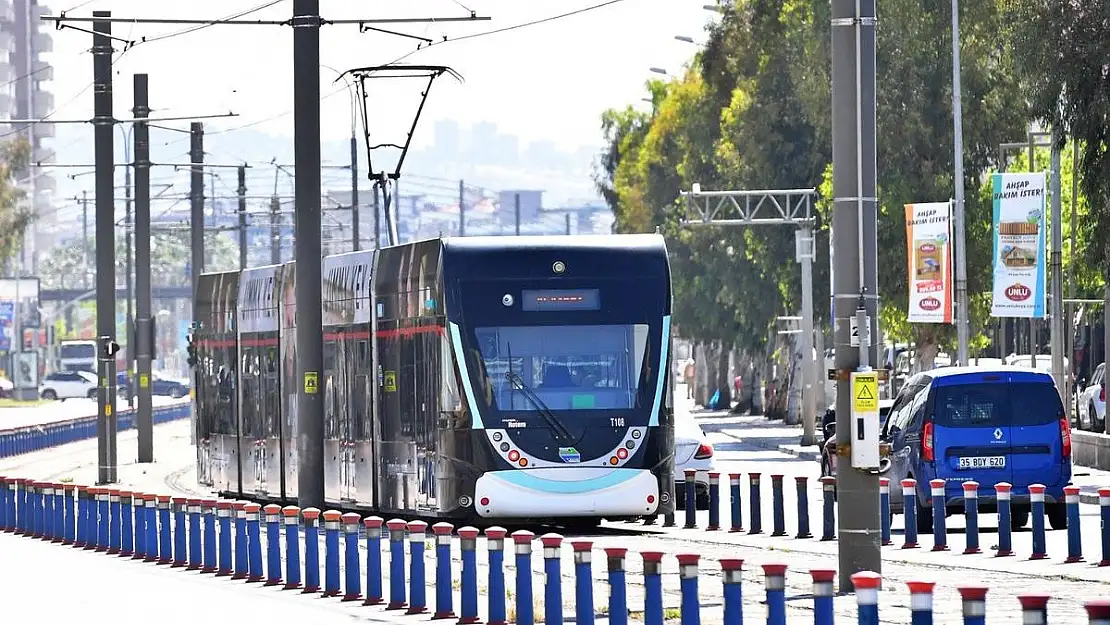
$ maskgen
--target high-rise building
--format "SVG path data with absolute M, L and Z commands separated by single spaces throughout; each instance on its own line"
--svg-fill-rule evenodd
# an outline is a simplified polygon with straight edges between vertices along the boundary
M 0 108 L 0 118 L 11 120 L 43 119 L 55 108 L 54 95 L 43 88 L 43 84 L 53 80 L 53 68 L 40 57 L 53 51 L 53 42 L 41 17 L 50 13 L 49 9 L 35 0 L 0 0 Z M 56 228 L 52 207 L 56 181 L 53 175 L 43 172 L 40 166 L 55 162 L 54 150 L 44 144 L 44 140 L 54 137 L 55 125 L 48 123 L 0 124 L 0 141 L 22 135 L 32 144 L 32 166 L 16 174 L 18 182 L 25 191 L 34 213 L 38 216 L 29 229 L 24 247 L 24 270 L 33 271 L 38 250 L 44 250 L 55 244 Z

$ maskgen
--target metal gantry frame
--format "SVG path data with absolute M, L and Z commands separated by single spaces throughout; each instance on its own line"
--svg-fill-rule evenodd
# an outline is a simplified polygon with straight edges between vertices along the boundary
M 803 355 L 803 392 L 802 412 L 803 432 L 802 445 L 816 445 L 816 400 L 819 384 L 814 353 L 813 288 L 812 264 L 816 256 L 814 232 L 813 204 L 818 195 L 816 189 L 702 191 L 699 184 L 695 184 L 692 191 L 680 191 L 686 210 L 686 218 L 681 221 L 683 226 L 725 226 L 742 227 L 765 226 L 791 226 L 796 228 L 796 260 L 801 266 L 802 321 L 800 349 Z

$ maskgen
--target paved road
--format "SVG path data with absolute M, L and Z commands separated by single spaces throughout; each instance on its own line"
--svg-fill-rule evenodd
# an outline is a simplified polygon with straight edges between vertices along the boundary
M 57 401 L 26 407 L 10 407 L 0 408 L 0 430 L 14 428 L 38 425 L 77 418 L 95 416 L 97 412 L 97 405 L 96 400 L 86 399 L 70 399 L 63 401 Z M 152 398 L 154 407 L 159 407 L 185 401 L 181 399 L 175 399 L 165 396 L 156 396 Z M 128 409 L 127 402 L 117 400 L 116 411 Z

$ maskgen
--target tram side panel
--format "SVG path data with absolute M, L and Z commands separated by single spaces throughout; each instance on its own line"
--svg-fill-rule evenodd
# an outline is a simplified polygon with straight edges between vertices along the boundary
M 278 302 L 280 325 L 280 408 L 277 423 L 277 438 L 267 438 L 267 456 L 275 461 L 267 467 L 267 479 L 282 483 L 281 498 L 292 500 L 298 496 L 298 462 L 297 457 L 298 419 L 297 394 L 301 381 L 297 377 L 296 348 L 296 304 L 295 295 L 296 283 L 295 262 L 285 263 L 280 272 Z
M 211 440 L 210 460 L 212 469 L 213 486 L 219 491 L 228 490 L 234 482 L 238 481 L 239 432 L 241 427 L 239 406 L 237 399 L 238 375 L 237 306 L 239 273 L 234 271 L 221 274 L 217 289 L 212 323 L 219 336 L 218 364 L 216 386 L 217 408 Z
M 196 383 L 197 409 L 197 457 L 198 483 L 218 488 L 225 485 L 227 456 L 223 455 L 220 443 L 221 437 L 235 430 L 233 403 L 235 358 L 234 322 L 228 319 L 228 315 L 234 315 L 234 304 L 227 302 L 225 284 L 228 274 L 224 273 L 203 274 L 198 282 L 197 322 L 199 327 L 194 330 L 194 340 L 197 347 Z

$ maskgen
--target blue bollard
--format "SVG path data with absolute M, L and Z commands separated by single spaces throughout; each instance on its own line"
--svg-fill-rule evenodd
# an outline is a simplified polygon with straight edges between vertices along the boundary
M 407 523 L 399 519 L 392 519 L 386 523 L 389 534 L 390 558 L 390 595 L 386 610 L 396 610 L 407 607 L 405 576 L 405 547 L 404 542 Z
M 233 571 L 232 550 L 232 502 L 225 500 L 220 500 L 217 504 L 217 517 L 219 528 L 219 565 L 216 577 L 222 577 L 231 576 Z
M 684 469 L 685 481 L 684 485 L 685 497 L 685 523 L 684 528 L 691 529 L 697 527 L 696 514 L 696 475 L 697 471 L 694 469 Z
M 785 625 L 786 621 L 785 596 L 785 579 L 787 568 L 787 564 L 764 564 L 765 588 L 767 611 L 767 625 Z
M 171 519 L 172 511 L 172 501 L 170 497 L 160 495 L 157 499 L 157 510 L 159 518 L 159 555 L 158 564 L 163 565 L 167 565 L 173 563 L 172 550 L 172 542 L 173 538 L 172 533 Z
M 719 472 L 709 472 L 709 522 L 706 529 L 709 531 L 715 531 L 720 529 L 720 511 Z
M 743 531 L 741 503 L 741 491 L 740 484 L 741 474 L 737 473 L 729 473 L 730 481 L 731 526 L 729 531 L 733 533 Z
M 152 495 L 148 494 L 145 498 L 143 511 L 145 524 L 147 553 L 144 562 L 157 562 L 159 554 L 158 527 L 157 509 L 158 502 L 163 496 Z
M 878 600 L 878 593 L 881 586 L 881 575 L 868 571 L 852 574 L 851 579 L 856 593 L 858 616 L 858 625 L 879 625 Z
M 628 625 L 627 589 L 625 560 L 628 551 L 624 548 L 606 548 L 608 578 L 609 590 L 608 617 L 609 625 Z
M 662 552 L 648 552 L 641 553 L 643 560 L 644 595 L 644 604 L 643 617 L 644 625 L 664 625 L 663 597 L 662 592 Z
M 9 531 L 8 516 L 9 507 L 8 500 L 9 492 L 7 486 L 7 480 L 6 476 L 0 476 L 0 531 Z M 0 451 L 0 456 L 2 456 L 2 451 Z
M 1047 607 L 1050 597 L 1046 595 L 1018 595 L 1018 599 L 1020 603 L 1022 612 L 1022 625 L 1046 625 L 1047 621 Z
M 760 473 L 749 473 L 750 489 L 749 495 L 750 523 L 749 534 L 761 534 L 761 508 L 760 504 L 761 498 Z
M 819 479 L 822 485 L 823 505 L 823 528 L 821 541 L 831 541 L 836 540 L 835 528 L 836 528 L 835 516 L 836 506 L 835 496 L 836 492 L 836 480 L 835 476 L 824 476 Z
M 53 543 L 64 543 L 65 539 L 65 500 L 64 485 L 56 482 L 53 486 L 54 501 L 53 506 L 54 520 Z
M 1012 486 L 1008 483 L 1002 482 L 995 485 L 997 507 L 998 527 L 998 545 L 995 556 L 1000 557 L 1012 556 L 1011 498 Z
M 981 552 L 979 541 L 978 502 L 978 490 L 979 484 L 974 481 L 963 482 L 964 503 L 965 511 L 965 534 L 966 546 L 963 554 L 977 554 Z
M 461 558 L 460 603 L 460 617 L 457 625 L 473 625 L 480 622 L 478 614 L 477 553 L 477 538 L 480 530 L 467 526 L 459 529 Z
M 410 563 L 410 604 L 406 614 L 424 614 L 427 610 L 426 603 L 425 546 L 427 523 L 420 521 L 413 521 L 407 524 L 409 535 Z
M 301 513 L 300 507 L 291 505 L 284 507 L 281 511 L 285 533 L 285 549 L 286 579 L 283 589 L 288 590 L 301 589 L 301 579 L 300 536 L 299 528 Z
M 798 519 L 798 531 L 795 537 L 800 539 L 811 538 L 812 534 L 810 530 L 808 495 L 808 476 L 795 476 Z
M 25 479 L 17 479 L 17 530 L 15 533 L 23 535 L 29 534 L 30 530 L 30 501 L 28 491 L 28 485 L 30 481 Z
M 117 555 L 121 553 L 122 549 L 122 524 L 121 491 L 117 489 L 109 489 L 108 494 L 110 519 L 109 542 L 109 548 L 108 553 L 111 555 Z
M 595 612 L 594 608 L 592 558 L 593 543 L 589 541 L 573 541 L 572 545 L 575 570 L 575 625 L 594 625 L 594 618 Z
M 786 535 L 785 516 L 784 477 L 782 474 L 771 475 L 772 486 L 773 530 L 771 536 L 780 537 Z
M 325 541 L 324 586 L 323 597 L 335 597 L 340 595 L 340 551 L 341 513 L 335 510 L 328 510 L 321 513 L 324 521 Z
M 813 582 L 814 612 L 814 625 L 835 625 L 834 598 L 834 582 L 836 575 L 836 570 L 816 569 L 811 571 Z
M 453 607 L 453 579 L 451 559 L 452 555 L 452 533 L 455 529 L 451 523 L 441 522 L 435 524 L 432 529 L 436 540 L 436 561 L 435 584 L 436 603 L 433 619 L 455 618 Z
M 1101 532 L 1102 557 L 1098 565 L 1100 567 L 1110 566 L 1110 488 L 1098 488 L 1100 510 Z
M 700 625 L 700 602 L 698 594 L 698 562 L 700 558 L 697 554 L 678 554 L 680 586 L 681 599 L 680 608 L 680 619 L 681 625 Z
M 100 552 L 105 552 L 109 549 L 110 535 L 110 508 L 107 488 L 98 488 L 96 491 L 96 512 L 98 516 L 97 526 L 98 530 L 95 551 Z
M 988 588 L 976 586 L 962 586 L 957 588 L 961 596 L 963 620 L 964 625 L 985 625 L 986 599 Z
M 0 485 L 3 489 L 3 495 L 5 499 L 5 512 L 3 520 L 4 532 L 15 532 L 16 503 L 15 502 L 15 484 L 13 479 L 6 477 Z
M 145 493 L 134 492 L 132 499 L 133 525 L 134 537 L 134 552 L 131 559 L 141 560 L 145 558 L 146 552 L 146 532 Z M 79 508 L 78 514 L 81 516 L 81 512 Z
M 63 484 L 64 510 L 64 538 L 63 543 L 69 545 L 73 545 L 76 538 L 76 531 L 75 501 L 74 497 L 76 488 L 71 484 Z M 121 555 L 130 555 L 131 543 L 128 541 L 125 545 L 127 551 Z M 9 491 L 9 503 L 14 506 L 12 495 L 12 491 Z M 14 524 L 14 518 L 9 510 L 9 521 Z M 126 527 L 130 524 L 126 518 L 123 525 Z
M 42 483 L 43 511 L 42 538 L 49 541 L 54 539 L 54 520 L 55 516 L 54 511 L 54 485 L 51 483 Z
M 1068 554 L 1065 563 L 1083 562 L 1084 558 L 1082 554 L 1080 505 L 1080 486 L 1065 486 L 1064 489 L 1067 520 L 1068 546 Z
M 82 548 L 85 546 L 88 520 L 87 511 L 87 487 L 81 486 L 76 486 L 75 540 L 73 544 L 74 548 Z M 15 532 L 18 534 L 22 533 L 22 507 Z M 19 484 L 19 490 L 17 493 L 17 499 L 21 494 L 22 485 Z
M 902 549 L 912 549 L 918 547 L 917 521 L 917 495 L 916 491 L 917 483 L 915 479 L 911 478 L 906 478 L 901 481 L 903 500 L 904 534 L 904 540 Z
M 723 622 L 727 625 L 742 625 L 743 621 L 742 572 L 744 560 L 740 559 L 721 559 L 720 564 L 722 571 L 723 593 Z
M 359 545 L 359 530 L 362 518 L 356 513 L 346 513 L 341 516 L 341 521 L 345 542 L 344 556 L 345 590 L 342 601 L 348 602 L 362 599 L 361 582 L 361 571 Z
M 381 537 L 384 520 L 376 515 L 364 519 L 367 548 L 366 573 L 366 597 L 364 601 L 364 606 L 379 605 L 382 601 Z
M 216 505 L 216 500 L 203 500 L 202 505 L 203 535 L 203 564 L 202 573 L 216 573 L 218 569 L 217 556 Z M 167 499 L 167 521 L 168 519 L 168 497 Z
M 1085 608 L 1088 614 L 1088 625 L 1110 625 L 1110 600 L 1104 599 L 1092 601 L 1085 603 Z
M 534 613 L 532 579 L 532 565 L 531 567 L 533 533 L 526 530 L 518 530 L 512 534 L 515 554 L 515 566 L 516 610 L 517 614 L 516 625 L 534 625 Z
M 893 544 L 891 536 L 892 532 L 891 522 L 890 493 L 890 482 L 889 478 L 882 477 L 880 480 L 880 512 L 881 534 L 881 546 L 888 546 Z
M 563 536 L 553 533 L 549 533 L 540 537 L 543 551 L 545 578 L 544 591 L 544 625 L 563 625 L 563 612 L 561 558 Z M 531 563 L 529 559 L 529 569 Z
M 933 625 L 933 596 L 935 583 L 923 581 L 909 581 L 907 584 L 910 594 L 911 625 Z
M 507 531 L 499 527 L 492 527 L 485 530 L 487 545 L 489 569 L 488 574 L 488 625 L 506 625 L 506 586 L 504 574 L 504 541 Z
M 282 572 L 281 543 L 281 507 L 276 504 L 268 504 L 262 508 L 264 517 L 266 538 L 266 580 L 263 586 L 270 586 L 283 585 Z
M 304 531 L 304 551 L 305 573 L 303 594 L 315 593 L 320 591 L 319 528 L 320 510 L 311 507 L 302 510 L 302 515 Z
M 187 505 L 188 521 L 188 563 L 186 570 L 192 571 L 196 570 L 199 571 L 202 567 L 202 537 L 201 514 L 201 500 L 197 499 L 188 499 Z
M 1029 560 L 1047 559 L 1045 517 L 1045 486 L 1038 484 L 1029 485 L 1029 492 L 1031 508 L 1032 536 L 1032 553 Z
M 947 545 L 946 522 L 946 507 L 945 480 L 941 479 L 930 480 L 930 495 L 932 500 L 933 520 L 933 531 L 934 545 L 931 551 L 946 551 L 949 549 Z
M 42 531 L 42 511 L 41 488 L 38 482 L 32 481 L 28 481 L 28 487 L 30 518 L 30 536 L 35 538 L 41 537 Z
M 187 522 L 188 502 L 187 498 L 173 498 L 171 503 L 174 517 L 174 527 L 173 568 L 179 568 L 186 567 L 188 563 L 187 550 Z M 246 528 L 245 513 L 242 514 L 243 524 L 242 528 L 244 533 L 243 547 L 245 550 L 247 542 L 245 536 Z M 234 579 L 246 579 L 245 567 L 243 577 Z M 242 512 L 242 505 L 238 510 Z M 244 555 L 244 568 L 246 559 Z
M 251 583 L 263 581 L 263 566 L 260 521 L 261 506 L 256 503 L 248 503 L 245 507 L 248 542 L 248 575 L 246 581 Z
M 235 529 L 235 556 L 233 580 L 245 580 L 248 576 L 248 546 L 249 542 L 245 508 L 245 502 L 233 501 L 232 506 Z M 177 523 L 178 533 L 175 539 L 180 540 L 181 532 L 183 528 L 183 521 Z M 175 547 L 175 554 L 181 555 L 183 549 Z M 175 514 L 179 509 L 175 499 Z M 178 565 L 175 558 L 174 567 Z

